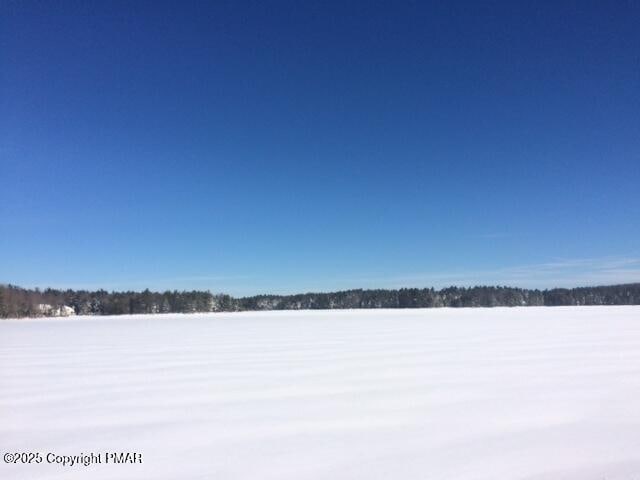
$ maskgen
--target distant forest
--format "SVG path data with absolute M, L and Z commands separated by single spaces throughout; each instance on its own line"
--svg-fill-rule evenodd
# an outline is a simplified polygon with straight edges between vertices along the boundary
M 10 285 L 0 285 L 0 318 L 77 315 L 109 315 L 155 313 L 180 313 L 273 310 L 406 308 L 529 306 L 594 305 L 640 305 L 640 283 L 632 284 L 564 289 L 536 290 L 505 287 L 478 286 L 469 288 L 451 287 L 438 290 L 431 288 L 404 288 L 396 290 L 379 289 L 369 290 L 356 289 L 329 293 L 308 293 L 292 295 L 261 295 L 239 298 L 235 298 L 225 294 L 214 294 L 208 291 L 176 291 L 154 292 L 147 290 L 140 292 L 119 292 L 45 289 L 26 289 Z

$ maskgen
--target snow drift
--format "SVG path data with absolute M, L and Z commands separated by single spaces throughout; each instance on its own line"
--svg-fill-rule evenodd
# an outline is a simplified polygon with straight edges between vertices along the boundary
M 35 452 L 69 456 L 111 451 L 143 453 L 143 464 L 108 465 L 0 464 L 0 478 L 23 479 L 341 479 L 640 480 L 640 307 L 523 308 L 284 312 L 15 320 L 0 322 L 0 438 L 4 452 Z

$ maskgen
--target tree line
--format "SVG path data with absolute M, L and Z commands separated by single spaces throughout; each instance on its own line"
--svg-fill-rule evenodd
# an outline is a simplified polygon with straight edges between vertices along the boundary
M 41 289 L 27 289 L 11 285 L 0 285 L 0 318 L 55 316 L 68 314 L 89 315 L 118 315 L 123 314 L 221 312 L 267 310 L 340 309 L 471 307 L 591 305 L 640 305 L 640 283 L 620 285 L 574 288 L 570 289 L 560 288 L 545 290 L 515 288 L 498 286 L 450 287 L 439 290 L 428 288 L 379 289 L 369 290 L 358 289 L 325 293 L 308 293 L 292 295 L 261 295 L 237 298 L 224 294 L 214 294 L 208 291 L 177 291 L 153 292 L 148 289 L 140 292 L 130 291 L 118 292 L 75 290 Z

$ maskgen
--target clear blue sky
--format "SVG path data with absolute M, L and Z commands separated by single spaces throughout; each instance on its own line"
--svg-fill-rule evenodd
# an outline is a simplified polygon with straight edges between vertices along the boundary
M 50 2 L 4 1 L 0 7 L 0 281 L 21 285 L 121 289 L 199 288 L 238 294 L 376 287 L 464 285 L 490 283 L 545 287 L 640 281 L 640 3 L 635 1 L 565 2 L 159 2 Z

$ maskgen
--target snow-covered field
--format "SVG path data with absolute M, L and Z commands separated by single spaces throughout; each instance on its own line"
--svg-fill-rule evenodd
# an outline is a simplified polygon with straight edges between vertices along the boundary
M 290 480 L 319 479 L 398 480 L 419 479 L 640 480 L 640 307 L 523 308 L 284 312 L 20 320 L 0 321 L 0 453 L 34 452 L 73 455 L 110 452 L 142 452 L 143 464 L 64 466 L 57 464 L 0 464 L 0 479 L 213 479 Z

